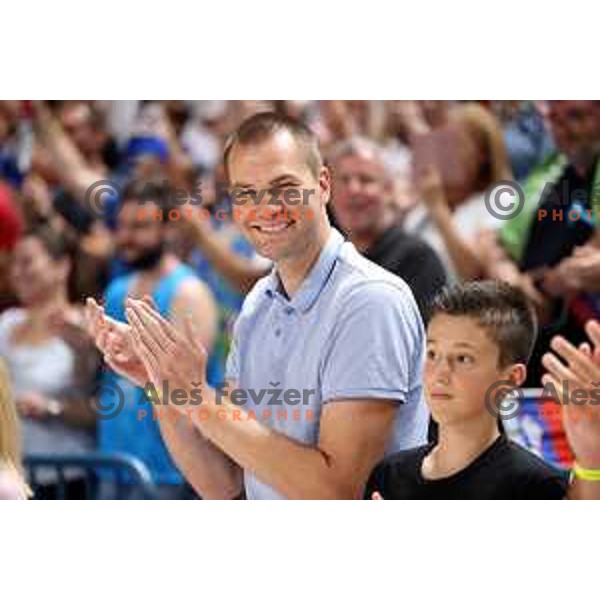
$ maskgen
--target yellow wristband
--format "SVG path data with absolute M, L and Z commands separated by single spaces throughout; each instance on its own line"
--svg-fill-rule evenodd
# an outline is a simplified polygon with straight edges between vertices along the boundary
M 575 463 L 573 467 L 573 472 L 576 478 L 584 481 L 595 482 L 600 482 L 600 469 L 590 469 L 584 468 Z

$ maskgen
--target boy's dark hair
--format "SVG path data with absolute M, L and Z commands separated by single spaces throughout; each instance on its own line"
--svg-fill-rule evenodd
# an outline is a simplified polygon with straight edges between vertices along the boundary
M 306 162 L 312 174 L 317 178 L 323 163 L 316 136 L 308 127 L 299 121 L 282 114 L 274 112 L 259 112 L 246 119 L 226 141 L 223 156 L 223 160 L 226 176 L 229 181 L 228 161 L 234 147 L 261 143 L 280 131 L 287 131 L 295 140 L 306 156 Z
M 452 285 L 444 288 L 433 301 L 430 310 L 430 319 L 439 314 L 474 318 L 484 328 L 499 350 L 499 360 L 501 368 L 516 363 L 527 363 L 530 357 L 537 333 L 537 319 L 531 303 L 522 291 L 506 283 L 495 281 L 475 281 L 466 283 Z

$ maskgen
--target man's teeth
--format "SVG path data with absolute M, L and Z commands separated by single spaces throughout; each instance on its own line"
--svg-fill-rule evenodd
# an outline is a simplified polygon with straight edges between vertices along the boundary
M 261 230 L 259 231 L 270 233 L 276 233 L 282 231 L 286 229 L 290 223 L 281 221 L 270 224 L 262 224 L 257 227 Z

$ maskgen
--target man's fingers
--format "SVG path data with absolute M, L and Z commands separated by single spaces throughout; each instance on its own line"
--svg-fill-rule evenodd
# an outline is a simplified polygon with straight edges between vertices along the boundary
M 553 353 L 546 353 L 542 358 L 542 363 L 544 367 L 555 380 L 562 381 L 578 381 L 578 379 L 573 372 L 568 369 Z
M 562 387 L 560 383 L 555 377 L 548 373 L 547 373 L 542 376 L 541 380 L 543 385 L 545 386 L 549 385 L 553 385 L 556 390 L 558 391 L 562 389 Z
M 147 373 L 150 381 L 156 384 L 160 378 L 160 366 L 158 361 L 144 346 L 140 346 L 139 357 L 142 362 Z
M 142 301 L 148 305 L 155 311 L 159 314 L 160 314 L 160 312 L 152 296 L 145 294 L 143 297 Z
M 192 349 L 200 350 L 206 356 L 206 350 L 201 341 L 201 335 L 198 326 L 190 313 L 184 315 L 183 321 L 184 325 L 184 328 L 183 332 L 186 340 Z
M 141 333 L 143 339 L 156 356 L 163 356 L 167 358 L 171 357 L 177 345 L 173 338 L 154 317 L 141 309 L 128 308 L 126 313 L 134 318 L 138 328 L 138 332 Z
M 133 340 L 136 345 L 136 353 L 143 365 L 150 381 L 156 384 L 159 378 L 159 361 L 152 353 L 141 338 L 141 336 L 137 329 L 132 328 L 132 336 Z
M 585 330 L 587 334 L 596 348 L 600 348 L 600 325 L 596 320 L 592 320 L 587 322 L 585 326 Z
M 381 494 L 377 491 L 373 492 L 371 499 L 374 500 L 384 500 L 384 499 Z
M 149 326 L 144 323 L 142 319 L 133 308 L 126 308 L 126 316 L 132 328 L 132 338 L 136 348 L 136 353 L 145 350 L 151 354 L 159 361 L 165 357 L 165 346 L 151 334 Z
M 147 303 L 130 299 L 125 305 L 133 310 L 143 323 L 147 325 L 150 330 L 154 332 L 160 342 L 166 343 L 177 344 L 179 340 L 175 328 L 155 310 L 150 307 Z
M 591 381 L 595 379 L 595 375 L 597 370 L 590 359 L 569 342 L 561 336 L 555 336 L 551 342 L 551 348 L 567 362 L 570 369 L 583 384 L 588 385 Z
M 88 298 L 86 302 L 86 319 L 87 329 L 100 351 L 105 352 L 107 348 L 109 335 L 115 330 L 116 322 L 105 315 L 104 309 L 92 298 Z

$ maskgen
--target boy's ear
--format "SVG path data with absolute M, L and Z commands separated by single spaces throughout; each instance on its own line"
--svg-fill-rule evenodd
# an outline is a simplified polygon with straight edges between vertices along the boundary
M 524 382 L 526 378 L 527 374 L 527 369 L 525 364 L 521 363 L 517 363 L 509 366 L 508 376 L 507 378 L 514 382 L 516 385 L 521 386 Z

